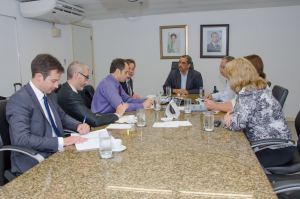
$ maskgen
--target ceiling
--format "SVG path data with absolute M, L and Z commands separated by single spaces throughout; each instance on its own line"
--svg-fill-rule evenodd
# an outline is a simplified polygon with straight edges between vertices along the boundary
M 300 5 L 300 0 L 62 0 L 64 1 L 77 6 L 84 8 L 86 12 L 86 16 L 85 18 L 93 20 L 103 19 L 120 18 L 134 18 L 142 16 L 155 15 L 167 14 L 176 13 L 197 12 L 204 11 L 221 10 L 242 9 L 287 6 Z

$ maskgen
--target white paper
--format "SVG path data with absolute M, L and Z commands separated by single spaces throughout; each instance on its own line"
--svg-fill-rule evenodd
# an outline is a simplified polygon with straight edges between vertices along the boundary
M 155 95 L 149 95 L 145 98 L 149 99 L 153 99 L 157 96 Z
M 123 123 L 128 122 L 128 116 L 122 116 L 119 118 L 120 119 L 114 122 L 118 123 Z
M 83 135 L 72 133 L 71 136 L 78 136 L 83 137 L 88 139 L 88 141 L 81 144 L 75 144 L 75 146 L 78 152 L 79 151 L 88 150 L 99 149 L 99 134 L 100 132 L 105 134 L 105 133 L 109 134 L 108 133 L 106 129 L 101 129 L 103 130 L 99 130 L 91 132 L 87 134 Z M 116 139 L 112 136 L 111 135 L 111 140 L 113 141 Z
M 107 129 L 129 129 L 135 124 L 111 124 L 107 127 L 105 128 Z
M 154 104 L 153 104 L 148 108 L 144 108 L 147 109 L 154 109 Z
M 185 126 L 192 126 L 192 124 L 188 121 L 171 121 L 167 122 L 164 123 L 168 123 L 166 124 L 170 125 Z
M 157 122 L 153 124 L 153 127 L 161 127 L 165 128 L 172 127 L 176 128 L 179 126 L 175 124 L 170 124 L 167 122 Z
M 184 107 L 182 106 L 177 108 L 179 109 L 177 110 L 184 111 Z

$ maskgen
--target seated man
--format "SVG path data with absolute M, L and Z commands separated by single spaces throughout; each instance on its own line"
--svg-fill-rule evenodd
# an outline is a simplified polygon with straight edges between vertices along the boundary
M 180 59 L 178 65 L 178 69 L 174 70 L 171 70 L 167 79 L 164 85 L 163 86 L 164 91 L 165 91 L 167 86 L 171 86 L 172 93 L 181 94 L 199 94 L 199 91 L 200 87 L 203 87 L 203 83 L 201 73 L 195 70 L 191 69 L 189 69 L 191 65 L 192 60 L 190 56 L 188 55 L 183 55 Z
M 92 113 L 92 111 L 86 107 L 81 96 L 77 92 L 81 90 L 88 84 L 89 70 L 87 66 L 80 62 L 74 62 L 70 64 L 67 70 L 67 83 L 63 84 L 57 94 L 58 102 L 61 107 L 67 114 L 80 121 L 83 121 L 86 115 L 86 123 L 92 127 L 96 127 L 115 122 L 123 115 L 125 111 L 129 106 L 125 104 L 120 104 L 117 108 L 115 114 L 105 115 L 107 114 L 100 114 Z
M 130 97 L 135 98 L 140 98 L 140 96 L 139 95 L 134 93 L 133 90 L 133 82 L 131 77 L 134 75 L 134 71 L 136 66 L 135 63 L 135 61 L 131 59 L 126 59 L 125 61 L 128 63 L 129 67 L 129 69 L 126 81 L 124 82 L 120 82 L 120 83 L 122 86 L 124 90 Z
M 67 115 L 60 107 L 57 103 L 56 93 L 52 92 L 58 86 L 58 82 L 64 69 L 58 60 L 49 54 L 40 54 L 35 57 L 31 64 L 32 77 L 31 81 L 10 97 L 7 104 L 6 111 L 6 117 L 9 124 L 9 128 L 11 144 L 27 147 L 37 151 L 41 155 L 46 158 L 66 146 L 87 141 L 86 138 L 75 136 L 64 138 L 63 128 L 67 128 L 75 131 L 77 130 L 80 134 L 84 134 L 88 133 L 90 129 L 89 125 L 80 122 Z M 30 157 L 18 152 L 11 152 L 11 172 L 16 173 L 17 176 L 25 172 L 36 165 L 37 161 Z
M 233 91 L 231 89 L 227 79 L 225 81 L 225 87 L 221 92 L 212 94 L 207 94 L 205 95 L 205 99 L 219 99 L 223 101 L 224 102 L 228 102 L 236 96 L 236 93 Z M 231 61 L 235 59 L 233 58 L 235 57 L 229 56 L 223 58 L 220 64 L 219 70 L 220 70 L 221 75 L 225 77 L 225 71 L 226 73 L 225 66 L 226 64 Z
M 126 80 L 128 71 L 129 71 L 129 67 L 127 63 L 124 59 L 114 59 L 111 64 L 110 71 L 111 74 L 102 80 L 97 87 L 92 101 L 91 111 L 94 113 L 105 113 L 107 114 L 114 113 L 117 107 L 124 102 L 128 104 L 129 108 L 125 111 L 131 111 L 135 110 L 139 108 L 149 108 L 154 102 L 152 99 L 148 100 L 136 98 L 130 98 L 130 96 L 126 94 L 124 90 L 120 84 L 120 82 L 124 82 Z

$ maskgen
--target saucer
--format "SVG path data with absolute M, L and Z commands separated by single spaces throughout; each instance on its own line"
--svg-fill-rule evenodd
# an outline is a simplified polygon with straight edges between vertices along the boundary
M 113 153 L 118 152 L 116 153 L 124 151 L 127 147 L 123 145 L 120 145 L 122 146 L 118 149 L 112 149 L 112 152 L 115 152 Z
M 126 123 L 129 124 L 133 124 L 137 123 L 137 120 L 135 120 L 132 122 L 127 121 Z
M 168 121 L 172 121 L 173 120 L 172 116 L 171 118 L 161 118 L 161 120 L 167 122 Z

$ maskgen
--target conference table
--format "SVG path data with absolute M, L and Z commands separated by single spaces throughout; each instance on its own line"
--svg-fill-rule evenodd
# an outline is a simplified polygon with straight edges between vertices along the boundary
M 203 112 L 194 112 L 187 114 L 181 111 L 180 117 L 175 120 L 192 122 L 192 126 L 184 126 L 176 128 L 156 128 L 152 127 L 155 122 L 162 122 L 161 119 L 164 115 L 164 110 L 158 111 L 146 109 L 146 127 L 138 127 L 134 125 L 130 130 L 128 135 L 127 130 L 109 130 L 116 139 L 122 139 L 122 145 L 127 146 L 126 150 L 120 153 L 114 153 L 115 157 L 110 159 L 99 159 L 99 150 L 77 151 L 74 145 L 65 147 L 64 151 L 56 153 L 6 185 L 0 188 L 0 198 L 269 198 L 277 198 L 275 193 L 247 140 L 243 132 L 234 132 L 220 126 L 209 132 L 203 130 Z M 213 117 L 218 120 L 224 117 L 225 113 L 219 113 Z M 198 95 L 187 95 L 194 103 Z M 135 111 L 125 113 L 127 115 L 135 114 Z M 104 129 L 106 125 L 92 130 Z

